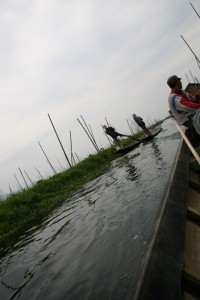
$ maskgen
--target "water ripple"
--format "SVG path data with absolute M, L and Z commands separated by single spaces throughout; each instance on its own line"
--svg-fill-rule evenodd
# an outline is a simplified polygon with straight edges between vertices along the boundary
M 158 212 L 165 187 L 180 140 L 180 136 L 172 122 L 168 120 L 163 125 L 163 130 L 158 137 L 149 143 L 142 145 L 124 156 L 116 159 L 107 173 L 86 184 L 39 226 L 33 228 L 26 233 L 17 244 L 13 245 L 12 251 L 0 260 L 0 272 L 1 278 L 0 289 L 1 299 L 18 299 L 22 300 L 33 299 L 57 300 L 102 299 L 128 299 L 132 298 L 140 269 L 140 264 L 150 237 L 152 228 Z

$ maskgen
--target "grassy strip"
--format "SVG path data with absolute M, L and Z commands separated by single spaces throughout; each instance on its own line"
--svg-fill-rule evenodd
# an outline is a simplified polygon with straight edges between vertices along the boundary
M 95 155 L 91 155 L 80 163 L 64 172 L 56 175 L 46 180 L 43 180 L 39 182 L 33 187 L 21 193 L 11 195 L 10 197 L 0 203 L 0 243 L 1 247 L 0 251 L 0 255 L 3 255 L 4 249 L 14 242 L 23 234 L 34 225 L 41 223 L 43 219 L 49 215 L 52 211 L 68 198 L 84 184 L 99 176 L 107 170 L 112 160 L 116 158 L 114 147 L 111 147 L 100 152 Z M 133 141 L 131 137 L 123 141 L 124 146 Z M 139 138 L 143 133 L 140 132 L 133 137 Z M 163 121 L 161 121 L 150 127 L 155 127 Z

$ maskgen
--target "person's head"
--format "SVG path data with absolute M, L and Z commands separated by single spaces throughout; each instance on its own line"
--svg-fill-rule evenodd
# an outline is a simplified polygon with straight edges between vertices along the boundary
M 181 90 L 182 88 L 181 78 L 180 78 L 175 75 L 171 76 L 170 76 L 167 81 L 168 86 L 172 89 L 177 90 Z
M 105 129 L 108 127 L 105 125 L 101 126 Z
M 133 118 L 136 117 L 136 114 L 133 114 Z

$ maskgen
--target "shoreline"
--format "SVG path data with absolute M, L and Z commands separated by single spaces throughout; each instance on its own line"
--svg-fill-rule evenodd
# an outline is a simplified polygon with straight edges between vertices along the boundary
M 31 188 L 19 193 L 15 194 L 0 202 L 0 242 L 1 246 L 0 251 L 0 257 L 4 256 L 23 234 L 32 227 L 38 225 L 47 217 L 51 214 L 54 209 L 55 209 L 65 201 L 68 201 L 71 195 L 88 182 L 98 177 L 105 172 L 109 168 L 112 161 L 118 157 L 114 150 L 114 146 L 112 146 L 86 158 L 75 166 L 62 173 L 57 174 L 45 180 L 40 181 Z M 124 139 L 122 142 L 124 147 L 131 143 L 133 138 L 138 138 L 143 135 L 143 131 L 138 132 L 140 133 L 135 134 L 130 138 Z M 157 122 L 149 127 L 151 130 L 161 124 L 164 120 Z

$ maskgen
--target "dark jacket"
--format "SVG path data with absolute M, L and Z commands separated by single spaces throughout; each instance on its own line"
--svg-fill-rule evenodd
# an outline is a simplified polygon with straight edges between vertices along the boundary
M 107 134 L 113 138 L 114 139 L 118 138 L 117 137 L 117 136 L 121 136 L 118 132 L 117 133 L 113 127 L 107 127 L 105 130 L 106 134 Z
M 137 126 L 144 126 L 145 124 L 145 123 L 141 117 L 137 116 L 135 116 L 134 118 L 135 122 L 139 125 Z

